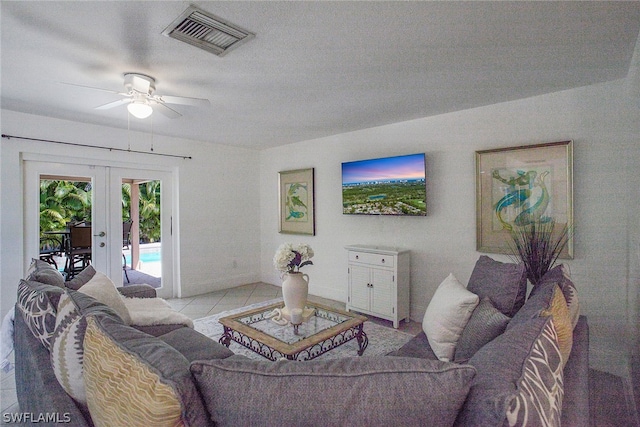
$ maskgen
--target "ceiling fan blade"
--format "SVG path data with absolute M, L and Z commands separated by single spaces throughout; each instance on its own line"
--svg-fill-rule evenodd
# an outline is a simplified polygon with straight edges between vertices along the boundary
M 122 95 L 128 95 L 125 93 L 107 89 L 89 86 L 76 84 L 74 83 L 62 82 L 58 82 L 61 84 L 78 87 L 86 89 L 101 91 L 109 93 L 117 94 Z
M 172 119 L 178 118 L 182 116 L 182 114 L 167 106 L 163 103 L 161 102 L 157 102 L 153 104 L 154 111 L 155 110 L 156 110 L 165 116 Z
M 174 104 L 186 105 L 197 106 L 205 106 L 210 105 L 210 101 L 208 99 L 187 97 L 164 95 L 158 97 L 160 102 Z
M 131 99 L 126 98 L 115 101 L 96 107 L 94 108 L 97 109 L 102 110 L 109 109 L 122 105 L 127 104 L 131 102 Z

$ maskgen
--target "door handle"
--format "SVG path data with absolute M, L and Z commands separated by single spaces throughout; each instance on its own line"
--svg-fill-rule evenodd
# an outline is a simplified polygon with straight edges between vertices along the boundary
M 105 237 L 106 235 L 107 234 L 103 231 L 102 231 L 98 234 L 97 234 L 93 236 L 101 237 Z

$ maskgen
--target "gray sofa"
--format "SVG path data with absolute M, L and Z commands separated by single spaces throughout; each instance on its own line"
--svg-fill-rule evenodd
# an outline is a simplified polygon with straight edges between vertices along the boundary
M 40 339 L 46 329 L 52 329 L 55 318 L 46 313 L 48 302 L 57 305 L 61 296 L 66 293 L 73 294 L 85 312 L 104 315 L 108 319 L 112 319 L 140 339 L 146 340 L 145 345 L 158 346 L 170 352 L 166 357 L 172 357 L 172 369 L 188 373 L 190 363 L 195 360 L 204 359 L 226 358 L 234 355 L 227 348 L 192 329 L 180 324 L 164 324 L 148 326 L 126 326 L 112 310 L 90 297 L 74 291 L 89 281 L 95 272 L 91 266 L 70 281 L 64 282 L 62 276 L 43 262 L 35 260 L 26 278 L 18 287 L 24 291 L 18 293 L 18 301 L 15 307 L 14 326 L 15 374 L 17 398 L 21 413 L 28 413 L 30 418 L 25 418 L 25 425 L 57 425 L 94 426 L 93 421 L 87 406 L 78 402 L 65 391 L 55 374 L 52 364 L 52 355 Z M 156 290 L 148 285 L 131 285 L 117 289 L 123 296 L 138 298 L 156 298 Z M 25 314 L 25 308 L 37 314 L 39 321 Z M 206 415 L 201 405 L 202 415 Z
M 562 409 L 562 425 L 570 427 L 589 427 L 589 360 L 588 356 L 589 344 L 589 330 L 586 316 L 580 316 L 579 321 L 573 332 L 573 345 L 570 357 L 564 369 L 564 393 Z M 415 337 L 404 346 L 389 355 L 396 356 L 411 357 L 429 359 L 437 359 L 430 347 L 426 334 L 422 332 Z M 504 357 L 504 354 L 496 354 L 496 357 Z
M 402 425 L 459 426 L 510 425 L 521 425 L 517 412 L 507 406 L 519 392 L 525 357 L 519 363 L 513 363 L 513 354 L 529 355 L 537 349 L 534 341 L 543 334 L 522 332 L 533 323 L 540 332 L 549 328 L 551 316 L 542 316 L 534 301 L 547 299 L 543 291 L 527 301 L 510 322 L 513 326 L 475 352 L 464 364 L 437 360 L 423 332 L 389 357 L 367 357 L 309 361 L 304 363 L 255 361 L 232 353 L 227 348 L 187 327 L 170 325 L 136 328 L 125 324 L 114 311 L 90 297 L 74 291 L 90 276 L 90 272 L 61 287 L 52 286 L 45 268 L 28 276 L 28 286 L 21 282 L 14 327 L 17 396 L 21 412 L 58 417 L 34 425 L 114 426 L 180 424 L 190 426 L 258 425 L 311 426 L 322 424 L 339 425 Z M 53 320 L 57 320 L 52 347 L 61 326 L 82 319 L 84 326 L 84 385 L 86 389 L 86 403 L 62 386 L 54 371 L 52 354 L 44 345 L 40 331 L 34 332 L 33 320 L 24 314 L 25 288 L 31 297 L 58 307 Z M 574 328 L 571 353 L 559 381 L 563 383 L 562 426 L 588 426 L 588 324 L 582 315 Z M 122 294 L 153 298 L 155 291 L 144 285 L 120 288 Z M 44 319 L 39 325 L 44 329 L 51 328 L 51 319 Z M 75 316 L 62 306 L 67 302 Z

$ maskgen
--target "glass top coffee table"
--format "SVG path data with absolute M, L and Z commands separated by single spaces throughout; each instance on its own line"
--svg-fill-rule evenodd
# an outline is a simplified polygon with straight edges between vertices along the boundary
M 296 332 L 291 324 L 282 326 L 274 322 L 270 316 L 275 309 L 280 309 L 284 307 L 284 301 L 218 319 L 224 328 L 224 332 L 219 342 L 228 347 L 232 340 L 268 359 L 275 361 L 284 358 L 291 360 L 311 360 L 349 341 L 356 339 L 359 349 L 357 353 L 361 356 L 364 352 L 368 344 L 368 339 L 363 329 L 363 323 L 368 319 L 364 316 L 351 313 L 319 304 L 308 302 L 307 307 L 315 311 L 308 320 L 299 325 Z

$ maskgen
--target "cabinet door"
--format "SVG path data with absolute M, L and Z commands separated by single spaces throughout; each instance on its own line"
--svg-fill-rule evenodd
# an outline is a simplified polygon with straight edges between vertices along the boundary
M 369 301 L 370 289 L 368 285 L 370 284 L 370 269 L 366 267 L 351 265 L 349 277 L 350 283 L 350 306 L 356 309 L 369 310 Z
M 373 287 L 371 297 L 371 310 L 374 312 L 390 316 L 394 314 L 395 294 L 396 285 L 395 282 L 395 276 L 393 271 L 376 269 L 371 269 L 372 281 Z

